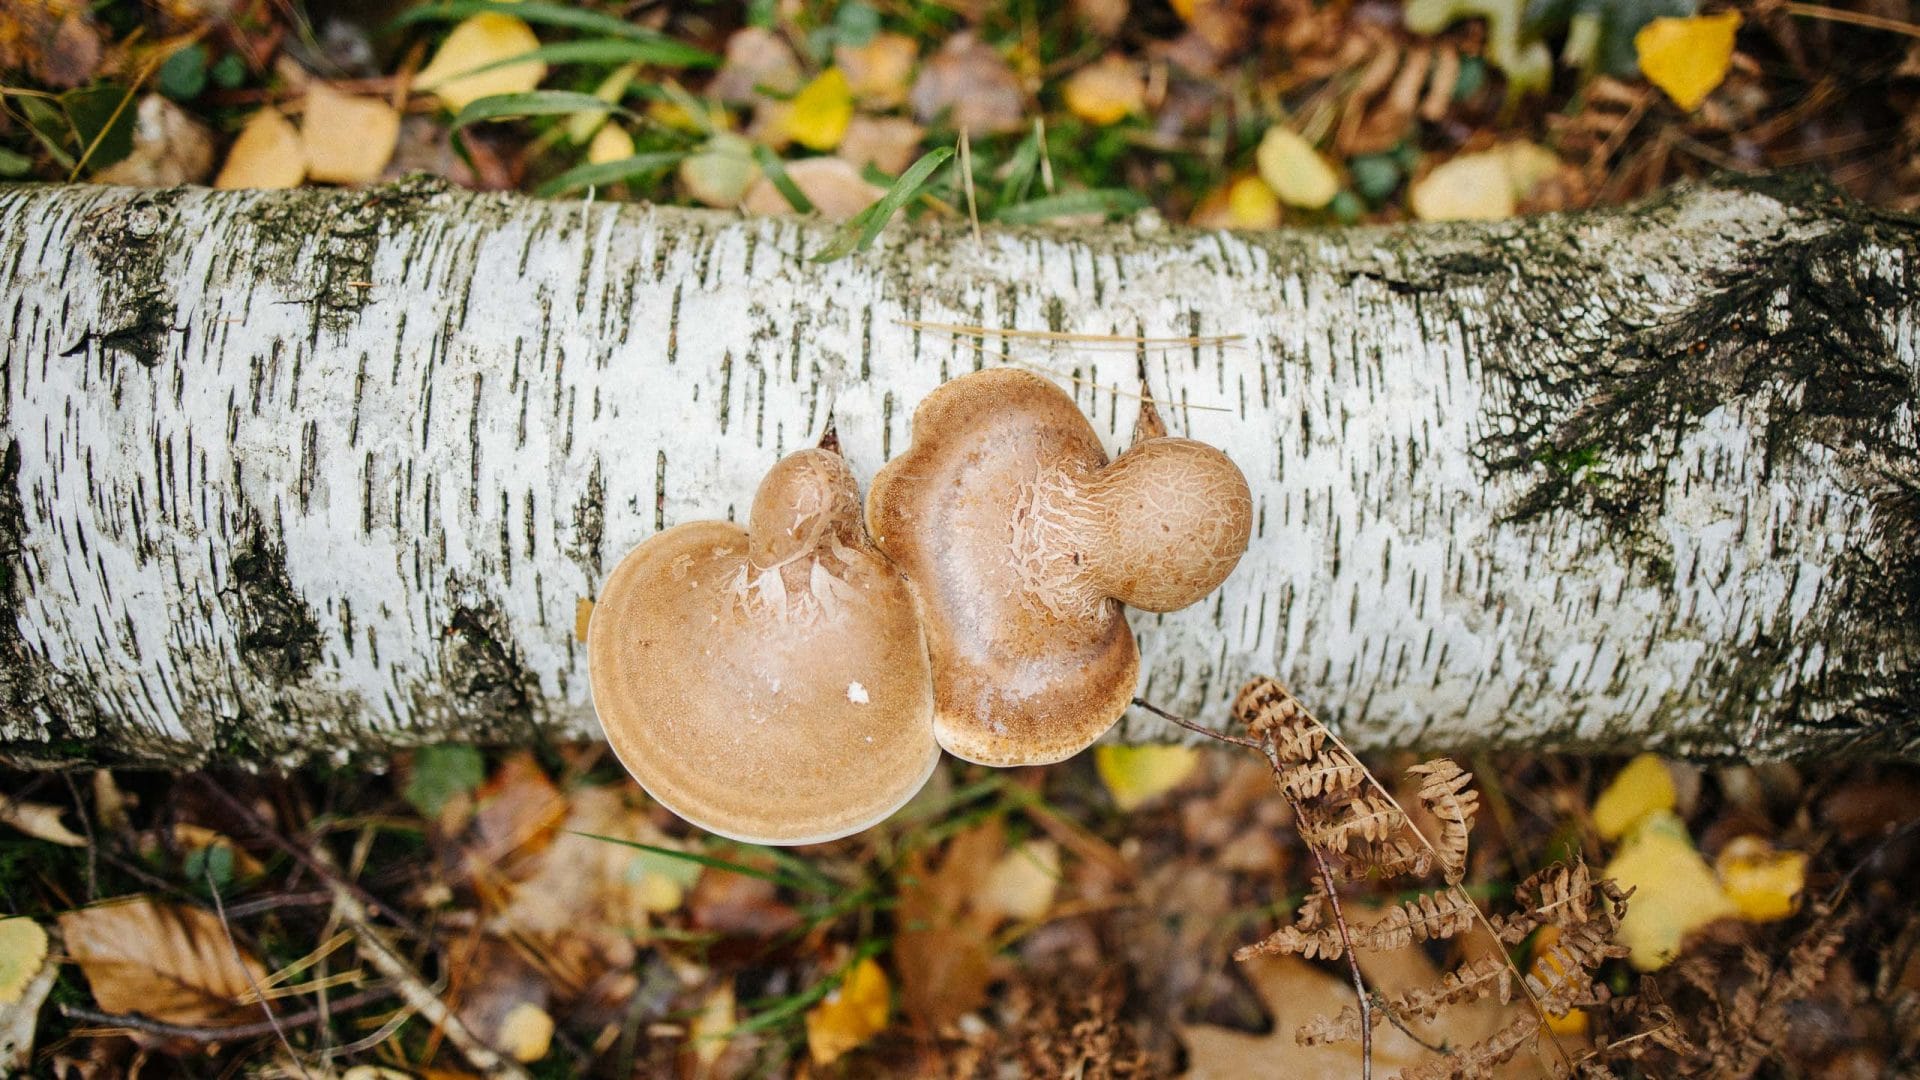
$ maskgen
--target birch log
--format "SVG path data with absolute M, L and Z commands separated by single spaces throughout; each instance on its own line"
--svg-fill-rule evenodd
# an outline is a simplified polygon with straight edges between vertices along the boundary
M 1634 208 L 1486 224 L 1231 235 L 1170 229 L 1149 218 L 1097 231 L 990 230 L 979 246 L 957 225 L 890 232 L 872 253 L 815 266 L 826 227 L 647 206 L 541 202 L 410 184 L 368 192 L 221 193 L 42 186 L 0 189 L 0 340 L 5 342 L 0 489 L 0 742 L 16 761 L 294 759 L 430 741 L 595 737 L 578 612 L 625 549 L 677 521 L 743 515 L 762 471 L 833 422 L 862 481 L 908 443 L 913 406 L 940 381 L 984 365 L 1022 364 L 1056 376 L 1117 448 L 1132 427 L 1141 362 L 1175 432 L 1223 446 L 1248 473 L 1258 507 L 1252 550 L 1220 593 L 1167 617 L 1134 613 L 1148 698 L 1217 724 L 1244 677 L 1274 672 L 1359 744 L 1661 750 L 1752 758 L 1920 752 L 1920 226 L 1789 180 L 1687 188 Z M 1162 345 L 953 334 L 926 323 L 1125 337 L 1235 339 Z M 1121 738 L 1165 736 L 1151 717 L 1128 716 Z

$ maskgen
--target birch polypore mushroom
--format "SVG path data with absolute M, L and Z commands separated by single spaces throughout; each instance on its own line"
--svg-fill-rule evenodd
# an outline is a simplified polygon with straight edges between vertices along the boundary
M 937 763 L 939 750 L 931 731 L 932 693 L 925 644 L 911 595 L 897 570 L 865 538 L 855 479 L 838 453 L 811 448 L 783 458 L 760 484 L 747 528 L 716 521 L 686 523 L 656 535 L 629 553 L 612 572 L 590 617 L 588 648 L 593 703 L 610 744 L 634 777 L 664 806 L 706 830 L 750 843 L 785 844 L 820 842 L 853 833 L 884 819 L 920 789 Z
M 999 766 L 1044 764 L 1071 756 L 1094 742 L 1125 710 L 1135 691 L 1140 657 L 1121 604 L 1168 612 L 1199 600 L 1225 580 L 1246 549 L 1251 526 L 1251 499 L 1243 474 L 1220 450 L 1192 440 L 1165 437 L 1147 402 L 1135 443 L 1110 464 L 1093 428 L 1064 390 L 1041 377 L 1013 369 L 992 369 L 954 380 L 929 395 L 914 414 L 911 449 L 879 471 L 868 494 L 867 519 L 875 543 L 906 573 L 921 611 L 932 664 L 935 693 L 934 732 L 944 749 L 971 762 Z

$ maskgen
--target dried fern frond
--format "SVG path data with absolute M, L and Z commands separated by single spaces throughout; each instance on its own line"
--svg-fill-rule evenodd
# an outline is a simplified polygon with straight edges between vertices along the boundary
M 1428 810 L 1441 824 L 1441 835 L 1434 842 L 1443 873 L 1449 883 L 1458 884 L 1464 876 L 1472 826 L 1477 812 L 1479 795 L 1471 786 L 1472 774 L 1463 770 L 1450 759 L 1442 757 L 1410 767 L 1406 773 L 1420 783 L 1418 797 Z
M 1425 877 L 1432 867 L 1433 855 L 1426 848 L 1403 836 L 1395 836 L 1379 842 L 1361 840 L 1350 843 L 1343 862 L 1343 875 L 1348 880 L 1363 880 L 1371 877 L 1386 880 L 1404 876 Z
M 1359 788 L 1366 782 L 1367 773 L 1364 767 L 1342 752 L 1321 752 L 1312 760 L 1295 765 L 1280 775 L 1279 783 L 1286 792 L 1296 798 L 1305 799 L 1315 798 L 1327 793 L 1349 791 Z
M 1301 829 L 1307 843 L 1336 852 L 1344 852 L 1356 839 L 1378 843 L 1386 841 L 1406 825 L 1406 817 L 1388 797 L 1361 795 L 1340 808 L 1339 816 L 1329 821 L 1315 823 L 1312 827 Z
M 1271 678 L 1257 677 L 1245 685 L 1237 696 L 1233 708 L 1234 714 L 1246 725 L 1254 740 L 1271 741 L 1279 761 L 1298 763 L 1314 759 L 1327 741 L 1327 734 L 1283 685 Z
M 1569 928 L 1562 928 L 1559 936 L 1540 956 L 1526 979 L 1527 985 L 1544 1009 L 1555 1015 L 1564 1015 L 1573 1008 L 1590 1004 L 1596 1000 L 1596 987 L 1586 971 L 1610 959 L 1627 956 L 1629 949 L 1611 940 L 1618 927 L 1617 917 L 1609 915 Z
M 1275 931 L 1259 941 L 1241 947 L 1233 954 L 1236 961 L 1244 961 L 1258 956 L 1279 955 L 1295 955 L 1307 959 L 1323 958 L 1335 959 L 1345 954 L 1338 926 L 1302 929 L 1299 925 L 1289 925 Z
M 1413 988 L 1394 1000 L 1391 1006 L 1403 1015 L 1428 1020 L 1436 1018 L 1443 1007 L 1492 998 L 1505 1005 L 1512 999 L 1516 973 L 1505 956 L 1491 953 L 1462 964 L 1447 972 L 1438 986 Z
M 1354 936 L 1355 947 L 1381 951 L 1402 948 L 1417 942 L 1448 939 L 1473 926 L 1476 919 L 1476 909 L 1471 898 L 1457 891 L 1425 893 L 1392 909 L 1376 921 L 1357 930 Z
M 1493 920 L 1501 940 L 1508 945 L 1516 944 L 1541 927 L 1547 925 L 1566 927 L 1585 923 L 1591 916 L 1591 897 L 1596 885 L 1583 859 L 1576 855 L 1570 863 L 1554 863 L 1530 875 L 1516 886 L 1515 899 L 1520 909 L 1511 915 Z M 1626 894 L 1622 893 L 1609 881 L 1602 881 L 1610 890 L 1604 894 L 1617 905 L 1625 902 Z M 1615 910 L 1616 918 L 1624 912 Z
M 1399 1080 L 1453 1080 L 1457 1078 L 1484 1076 L 1514 1056 L 1517 1051 L 1538 1037 L 1541 1030 L 1533 1017 L 1523 1015 L 1484 1039 L 1421 1065 L 1403 1070 L 1398 1074 Z

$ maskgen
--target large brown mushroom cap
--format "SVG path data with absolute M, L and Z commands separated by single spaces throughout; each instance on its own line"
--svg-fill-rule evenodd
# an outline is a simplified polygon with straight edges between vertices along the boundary
M 943 748 L 966 760 L 997 766 L 1044 764 L 1070 756 L 1091 744 L 1118 718 L 1133 697 L 1140 659 L 1120 599 L 1160 611 L 1187 605 L 1218 586 L 1246 548 L 1252 505 L 1243 476 L 1218 450 L 1186 439 L 1145 438 L 1110 466 L 1095 432 L 1066 392 L 1041 377 L 1014 369 L 990 369 L 937 388 L 914 414 L 912 448 L 874 477 L 866 513 L 875 543 L 909 576 L 925 625 L 936 693 L 934 730 Z
M 914 602 L 898 572 L 865 540 L 854 479 L 839 455 L 816 448 L 791 455 L 777 464 L 760 486 L 748 528 L 721 522 L 691 522 L 657 534 L 628 554 L 612 572 L 593 611 L 587 640 L 595 711 L 617 756 L 653 797 L 688 821 L 717 834 L 760 844 L 816 843 L 859 831 L 885 818 L 920 789 L 937 763 L 929 666 Z

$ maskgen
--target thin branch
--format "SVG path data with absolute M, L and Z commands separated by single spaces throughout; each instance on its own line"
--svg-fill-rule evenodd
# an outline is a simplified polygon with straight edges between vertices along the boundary
M 1142 698 L 1134 697 L 1132 704 L 1144 709 L 1165 720 L 1218 741 L 1264 752 L 1263 744 L 1254 740 L 1217 731 L 1198 724 L 1163 709 Z
M 274 1025 L 265 1021 L 222 1027 L 177 1024 L 153 1019 L 137 1013 L 111 1014 L 76 1005 L 61 1005 L 61 1013 L 67 1018 L 103 1027 L 130 1030 L 165 1038 L 186 1040 L 206 1044 L 236 1042 L 257 1038 L 274 1033 Z M 398 988 L 382 984 L 332 1002 L 333 1011 L 344 1012 L 393 996 Z M 282 1027 L 297 1028 L 316 1022 L 321 1018 L 321 1010 L 316 1007 L 278 1017 Z
M 288 1039 L 273 1008 L 253 974 L 245 956 L 234 937 L 212 869 L 210 859 L 203 862 L 203 872 L 224 934 L 236 963 L 240 968 L 261 1008 L 272 1031 L 303 1076 L 311 1080 L 311 1075 Z

